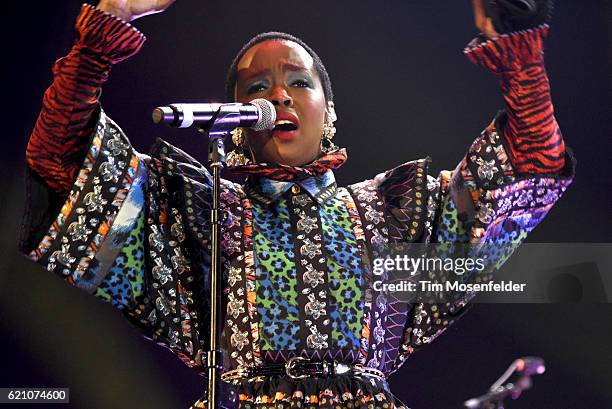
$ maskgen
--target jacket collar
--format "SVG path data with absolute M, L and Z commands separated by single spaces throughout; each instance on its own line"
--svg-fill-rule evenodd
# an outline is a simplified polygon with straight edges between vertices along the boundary
M 343 165 L 347 159 L 346 149 L 342 148 L 326 154 L 322 156 L 310 163 L 302 166 L 293 166 L 271 163 L 259 163 L 228 167 L 231 172 L 239 175 L 241 174 L 250 176 L 255 175 L 275 180 L 284 181 L 295 181 L 304 179 L 323 174 L 330 169 L 336 169 Z
M 250 198 L 255 199 L 266 205 L 276 202 L 281 196 L 295 185 L 299 186 L 301 190 L 308 194 L 321 205 L 327 200 L 335 196 L 337 189 L 337 184 L 332 170 L 331 169 L 322 174 L 294 181 L 288 181 L 276 180 L 259 176 L 249 176 L 245 185 L 245 191 Z
M 346 149 L 338 149 L 320 157 L 311 163 L 300 167 L 294 167 L 285 165 L 261 163 L 231 167 L 227 169 L 236 174 L 248 174 L 245 190 L 247 194 L 265 204 L 269 204 L 277 200 L 283 194 L 294 185 L 298 185 L 320 204 L 335 195 L 337 187 L 334 175 L 332 170 L 342 166 L 347 159 Z

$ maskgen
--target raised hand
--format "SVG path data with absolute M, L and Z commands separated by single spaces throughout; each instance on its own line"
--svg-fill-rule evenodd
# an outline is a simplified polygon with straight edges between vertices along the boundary
M 485 11 L 484 7 L 481 0 L 472 0 L 473 9 L 474 13 L 475 24 L 478 29 L 489 38 L 495 38 L 499 36 L 498 32 L 495 29 L 491 18 L 487 17 Z M 490 0 L 483 0 L 486 1 Z
M 176 0 L 101 0 L 97 7 L 99 9 L 108 12 L 129 22 L 146 15 L 159 13 L 167 9 Z

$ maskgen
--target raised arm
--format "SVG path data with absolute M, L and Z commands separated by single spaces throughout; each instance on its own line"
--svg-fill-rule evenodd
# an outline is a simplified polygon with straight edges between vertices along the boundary
M 500 35 L 483 11 L 481 0 L 473 0 L 477 26 L 483 33 L 466 47 L 466 54 L 471 61 L 491 71 L 498 76 L 506 106 L 475 140 L 457 167 L 452 171 L 442 171 L 438 178 L 427 177 L 427 160 L 409 162 L 377 176 L 375 180 L 389 210 L 389 241 L 404 243 L 437 243 L 437 247 L 428 249 L 434 256 L 442 258 L 466 258 L 486 260 L 481 271 L 457 274 L 453 271 L 425 271 L 421 277 L 440 283 L 457 280 L 467 283 L 482 283 L 490 281 L 499 268 L 542 220 L 571 183 L 574 175 L 574 160 L 566 150 L 553 114 L 548 81 L 543 62 L 543 40 L 548 30 L 546 23 Z M 474 291 L 445 291 L 442 298 L 436 293 L 423 292 L 420 302 L 398 307 L 397 303 L 389 308 L 394 325 L 405 319 L 401 349 L 388 354 L 393 363 L 387 367 L 390 373 L 398 369 L 409 355 L 431 342 L 466 313 Z
M 76 22 L 77 38 L 69 54 L 55 63 L 53 84 L 45 92 L 42 109 L 27 147 L 28 175 L 28 192 L 19 247 L 21 251 L 50 271 L 56 272 L 70 283 L 95 294 L 132 313 L 142 309 L 144 266 L 142 258 L 144 238 L 144 212 L 143 197 L 149 173 L 144 158 L 133 150 L 123 132 L 101 109 L 99 99 L 101 88 L 107 80 L 112 66 L 135 54 L 145 42 L 144 36 L 127 22 L 139 16 L 161 10 L 161 2 L 102 1 L 97 8 L 84 4 Z M 142 8 L 144 3 L 150 4 L 148 9 Z
M 103 0 L 96 9 L 89 5 L 84 5 L 77 19 L 76 26 L 77 35 L 76 40 L 69 54 L 56 62 L 53 68 L 54 80 L 44 94 L 42 108 L 27 147 L 26 156 L 29 167 L 42 178 L 46 185 L 59 194 L 64 194 L 70 189 L 87 150 L 88 142 L 97 119 L 96 110 L 100 107 L 99 98 L 102 85 L 107 81 L 111 67 L 138 52 L 145 40 L 144 36 L 127 22 L 144 15 L 160 11 L 168 7 L 173 1 L 152 1 Z
M 159 139 L 149 157 L 135 151 L 124 133 L 99 106 L 99 91 L 113 65 L 137 52 L 145 38 L 127 23 L 139 16 L 160 10 L 161 1 L 115 1 L 106 10 L 103 1 L 99 10 L 85 4 L 77 21 L 78 38 L 70 54 L 56 64 L 54 83 L 45 95 L 44 107 L 27 151 L 31 168 L 27 178 L 28 188 L 20 246 L 21 252 L 49 272 L 57 275 L 70 284 L 111 303 L 147 337 L 172 349 L 188 366 L 202 369 L 201 353 L 206 347 L 207 333 L 199 331 L 198 326 L 207 310 L 204 284 L 208 273 L 210 218 L 211 176 L 207 169 L 185 153 Z M 240 201 L 237 190 L 231 182 L 222 181 L 224 194 L 232 195 L 233 204 Z M 148 10 L 139 6 L 146 3 L 152 5 Z M 228 219 L 237 221 L 228 211 Z M 72 154 L 66 145 L 74 146 Z
M 503 141 L 509 158 L 517 174 L 549 174 L 557 172 L 564 168 L 565 147 L 559 127 L 555 119 L 551 98 L 550 87 L 544 63 L 543 42 L 548 33 L 548 25 L 544 23 L 545 18 L 535 22 L 541 24 L 527 29 L 514 31 L 501 35 L 496 31 L 491 19 L 485 15 L 482 0 L 473 0 L 476 25 L 482 33 L 469 44 L 465 50 L 467 57 L 474 63 L 492 72 L 499 78 L 502 95 L 505 101 L 505 112 L 496 119 L 496 130 L 503 135 Z M 549 7 L 544 2 L 537 2 L 539 8 Z

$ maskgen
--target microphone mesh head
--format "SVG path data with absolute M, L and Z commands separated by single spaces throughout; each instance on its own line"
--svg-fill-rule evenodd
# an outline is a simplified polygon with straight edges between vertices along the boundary
M 249 102 L 259 108 L 259 120 L 255 125 L 251 127 L 254 130 L 259 131 L 268 129 L 272 129 L 276 120 L 276 111 L 272 103 L 268 100 L 261 98 L 257 98 Z

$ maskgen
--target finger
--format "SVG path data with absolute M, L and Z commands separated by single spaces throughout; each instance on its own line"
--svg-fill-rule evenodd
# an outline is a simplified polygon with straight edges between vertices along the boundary
M 488 37 L 492 39 L 499 37 L 499 34 L 495 29 L 491 18 L 486 18 L 485 25 L 485 30 L 484 32 L 487 36 Z
M 486 16 L 485 13 L 484 8 L 482 4 L 482 0 L 472 0 L 472 3 L 474 15 L 474 19 L 477 27 L 483 22 Z
M 475 24 L 478 30 L 483 33 L 490 38 L 496 37 L 497 35 L 496 31 L 495 31 L 490 18 L 487 17 L 484 7 L 482 3 L 483 0 L 472 0 L 473 7 L 474 13 Z

